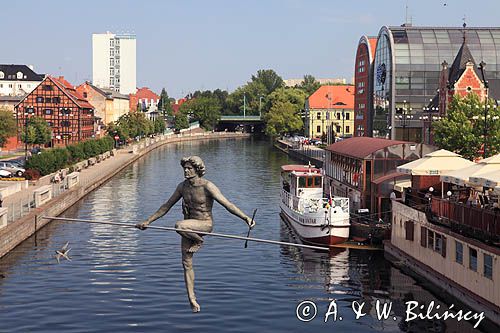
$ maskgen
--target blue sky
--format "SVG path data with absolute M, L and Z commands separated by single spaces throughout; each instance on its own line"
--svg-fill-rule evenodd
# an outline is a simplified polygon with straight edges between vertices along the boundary
M 167 1 L 95 0 L 79 1 L 8 1 L 1 4 L 0 34 L 2 42 L 0 63 L 33 64 L 37 72 L 64 76 L 74 85 L 91 78 L 92 68 L 91 34 L 97 32 L 134 32 L 137 36 L 137 83 L 139 87 L 147 86 L 158 92 L 165 86 L 170 96 L 178 98 L 192 91 L 218 88 L 232 90 L 246 82 L 258 69 L 273 69 L 284 78 L 299 78 L 306 74 L 311 74 L 318 78 L 339 77 L 352 78 L 356 46 L 361 35 L 377 35 L 382 25 L 399 25 L 405 22 L 405 7 L 407 3 L 413 25 L 426 26 L 462 26 L 464 14 L 468 26 L 499 26 L 500 0 L 475 1 L 455 0 L 377 0 L 338 1 L 334 0 L 223 0 L 201 1 L 189 0 Z

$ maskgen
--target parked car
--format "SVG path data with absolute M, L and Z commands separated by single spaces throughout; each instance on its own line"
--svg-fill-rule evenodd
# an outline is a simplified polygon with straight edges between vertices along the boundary
M 12 174 L 17 175 L 15 176 L 21 177 L 24 175 L 25 171 L 25 169 L 21 167 L 14 163 L 7 161 L 0 161 L 0 170 L 4 170 L 8 171 Z
M 0 168 L 0 178 L 10 178 L 12 177 L 12 173 L 6 170 L 1 170 Z

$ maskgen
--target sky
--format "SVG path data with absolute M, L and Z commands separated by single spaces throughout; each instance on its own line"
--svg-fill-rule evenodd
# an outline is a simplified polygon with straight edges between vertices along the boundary
M 343 0 L 187 0 L 141 1 L 121 0 L 51 1 L 27 0 L 21 1 L 3 0 L 1 5 L 0 34 L 0 64 L 32 64 L 37 72 L 56 76 L 64 75 L 74 86 L 92 78 L 92 33 L 112 32 L 116 33 L 129 32 L 137 35 L 137 87 L 147 86 L 158 93 L 165 87 L 170 97 L 179 98 L 196 90 L 226 89 L 230 92 L 247 82 L 260 69 L 274 69 L 283 79 L 300 78 L 309 73 L 319 79 L 343 77 L 352 82 L 356 48 L 361 35 L 376 36 L 383 25 L 394 26 L 404 24 L 408 5 L 408 20 L 415 26 L 462 26 L 464 17 L 468 27 L 499 26 L 500 1 L 430 0 Z

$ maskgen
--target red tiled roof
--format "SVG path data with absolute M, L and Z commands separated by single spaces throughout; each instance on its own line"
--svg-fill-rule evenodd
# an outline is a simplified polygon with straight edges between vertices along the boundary
M 75 87 L 70 84 L 67 80 L 65 80 L 63 76 L 59 76 L 58 78 L 50 76 L 47 77 L 51 80 L 76 103 L 79 107 L 83 108 L 87 108 L 94 109 L 94 106 L 89 103 L 75 88 Z
M 326 148 L 329 151 L 340 154 L 362 159 L 366 157 L 372 153 L 383 148 L 399 144 L 410 143 L 405 141 L 390 140 L 378 138 L 366 137 L 352 137 L 338 142 L 331 145 Z
M 142 87 L 144 88 L 138 88 L 136 95 L 139 100 L 144 99 L 151 100 L 151 99 L 155 100 L 159 100 L 159 95 L 158 95 L 152 91 L 147 87 Z
M 354 109 L 354 86 L 350 85 L 326 85 L 322 86 L 317 90 L 308 98 L 309 104 L 309 109 Z

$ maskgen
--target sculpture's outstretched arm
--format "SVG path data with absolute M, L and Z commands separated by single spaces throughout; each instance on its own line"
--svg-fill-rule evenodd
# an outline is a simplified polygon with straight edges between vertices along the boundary
M 208 181 L 206 187 L 209 193 L 212 195 L 213 199 L 219 203 L 228 210 L 232 214 L 239 217 L 247 223 L 251 227 L 255 226 L 255 222 L 251 218 L 241 211 L 238 207 L 228 200 L 214 184 Z
M 143 222 L 135 226 L 140 229 L 144 229 L 150 224 L 154 221 L 165 215 L 171 208 L 176 203 L 181 199 L 182 195 L 181 191 L 182 189 L 183 183 L 180 183 L 174 192 L 168 200 L 154 213 Z

